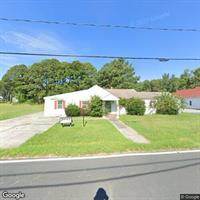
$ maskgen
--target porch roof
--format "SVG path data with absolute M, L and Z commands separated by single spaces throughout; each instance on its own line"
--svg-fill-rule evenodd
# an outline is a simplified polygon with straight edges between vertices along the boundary
M 118 98 L 112 95 L 106 95 L 108 96 L 101 97 L 100 96 L 101 100 L 106 101 L 115 101 L 120 100 Z

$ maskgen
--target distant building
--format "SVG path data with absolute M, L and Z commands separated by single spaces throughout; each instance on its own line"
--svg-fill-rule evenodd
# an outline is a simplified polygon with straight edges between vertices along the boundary
M 189 89 L 177 90 L 175 94 L 178 96 L 182 97 L 185 101 L 186 105 L 186 108 L 193 109 L 200 109 L 200 87 L 195 87 L 197 88 Z

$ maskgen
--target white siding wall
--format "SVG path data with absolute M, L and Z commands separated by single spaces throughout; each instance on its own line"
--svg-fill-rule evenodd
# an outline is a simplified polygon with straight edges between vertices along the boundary
M 200 109 L 200 97 L 196 98 L 191 98 L 193 97 L 189 98 L 185 98 L 186 106 L 187 108 L 194 109 Z M 190 104 L 190 100 L 192 104 L 191 106 Z
M 55 109 L 54 107 L 54 103 L 55 99 L 53 99 L 47 98 L 46 100 L 45 98 L 44 111 L 44 115 L 47 116 L 64 116 L 65 114 L 64 109 Z M 72 104 L 76 104 L 78 107 L 80 101 L 86 101 L 90 99 L 85 98 L 81 98 L 77 96 L 79 95 L 73 96 L 69 95 L 71 96 L 61 98 L 58 100 L 63 100 L 65 101 L 65 105 L 67 108 L 67 105 Z M 146 109 L 145 114 L 153 114 L 157 111 L 155 109 L 151 108 L 150 107 L 150 101 L 152 100 L 144 100 L 145 102 Z M 117 101 L 113 101 L 111 104 L 111 113 L 117 113 Z M 127 113 L 125 108 L 120 106 L 119 110 L 119 114 L 122 115 Z M 200 102 L 200 98 L 198 102 L 197 100 L 197 103 Z M 196 100 L 193 102 L 196 103 Z M 200 110 L 200 106 L 199 104 L 199 108 Z M 192 108 L 191 106 L 190 108 Z
M 125 108 L 120 106 L 120 107 L 119 111 L 120 115 L 125 115 L 127 113 Z
M 55 109 L 54 105 L 54 101 L 56 100 L 53 99 L 45 99 L 44 114 L 46 116 L 65 116 L 65 113 L 64 108 L 60 109 L 59 108 Z M 74 104 L 78 106 L 79 106 L 79 102 L 82 101 L 86 101 L 86 99 L 74 98 L 71 96 L 67 98 L 64 97 L 57 100 L 61 100 L 65 101 L 65 107 L 68 107 L 66 106 L 70 104 Z
M 54 106 L 54 101 L 56 100 L 49 99 L 45 99 L 44 110 L 44 115 L 47 116 L 61 116 L 65 115 L 64 109 L 55 109 Z
M 89 96 L 87 91 L 85 90 L 77 92 L 62 94 L 64 95 L 57 95 L 50 97 L 45 98 L 44 115 L 47 116 L 65 116 L 65 113 L 64 108 L 60 109 L 55 109 L 54 104 L 54 102 L 58 100 L 62 100 L 65 101 L 65 107 L 70 104 L 74 104 L 78 106 L 80 101 L 87 101 L 89 100 Z
M 156 109 L 152 108 L 151 108 L 150 104 L 151 100 L 147 99 L 143 101 L 145 101 L 145 108 L 146 106 L 145 114 L 152 114 L 156 113 Z

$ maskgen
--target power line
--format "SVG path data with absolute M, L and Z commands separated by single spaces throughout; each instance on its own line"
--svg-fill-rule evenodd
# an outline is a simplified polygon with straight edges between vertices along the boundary
M 18 22 L 35 23 L 51 24 L 62 25 L 80 26 L 92 27 L 109 28 L 129 29 L 140 30 L 164 31 L 168 31 L 185 32 L 200 32 L 200 29 L 196 28 L 161 28 L 142 26 L 135 26 L 123 25 L 105 24 L 86 23 L 81 23 L 62 21 L 56 21 L 38 20 L 27 19 L 9 18 L 4 18 L 0 17 L 0 21 L 5 21 Z
M 14 52 L 0 51 L 0 55 L 10 55 L 27 56 L 35 56 L 52 57 L 64 57 L 81 58 L 86 58 L 103 59 L 120 59 L 137 60 L 156 60 L 161 62 L 174 61 L 200 61 L 200 58 L 188 58 L 190 57 L 185 58 L 169 57 L 142 57 L 124 56 L 118 56 L 100 55 L 90 55 L 72 54 L 58 54 L 42 53 L 38 53 L 20 52 Z

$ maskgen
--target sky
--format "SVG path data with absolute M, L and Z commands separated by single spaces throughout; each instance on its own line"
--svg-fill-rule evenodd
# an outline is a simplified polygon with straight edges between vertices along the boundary
M 145 57 L 200 57 L 200 32 L 181 32 L 153 31 L 122 29 L 89 27 L 81 27 L 62 25 L 10 22 L 6 22 L 0 21 L 0 51 L 7 51 L 41 53 L 89 54 L 94 55 L 103 55 Z M 109 24 L 116 24 L 134 26 L 147 26 L 161 28 L 175 28 L 179 27 L 186 28 L 200 28 L 200 1 L 189 0 L 165 1 L 147 0 L 145 1 L 127 0 L 46 0 L 0 0 L 0 17 L 11 18 L 18 18 L 38 20 L 61 21 L 84 23 Z M 141 80 L 160 78 L 165 72 L 179 76 L 186 68 L 192 70 L 200 66 L 199 61 L 171 61 L 167 62 L 136 60 L 131 62 L 135 68 L 136 74 L 140 76 Z M 26 57 L 22 56 L 0 55 L 0 79 L 12 65 L 23 64 L 29 65 L 46 58 L 31 56 Z M 90 62 L 99 70 L 105 63 L 112 61 L 109 59 L 87 59 L 83 58 L 79 61 Z M 59 58 L 59 60 L 71 62 L 78 59 L 74 58 Z

